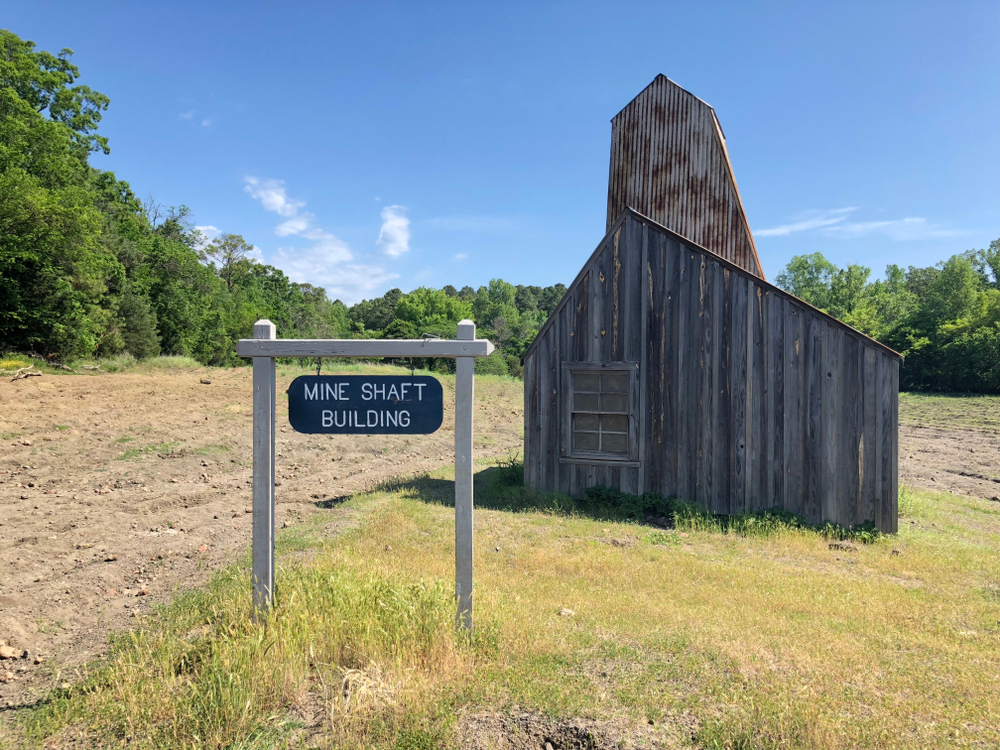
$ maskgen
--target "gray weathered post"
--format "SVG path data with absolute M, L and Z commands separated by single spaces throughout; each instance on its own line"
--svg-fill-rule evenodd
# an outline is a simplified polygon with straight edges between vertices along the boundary
M 274 514 L 276 370 L 274 357 L 253 357 L 253 520 L 252 543 L 253 603 L 254 618 L 259 620 L 265 616 L 272 602 L 274 579 Z M 275 326 L 270 320 L 259 320 L 254 326 L 254 339 L 275 339 Z
M 474 385 L 474 356 L 456 356 L 455 464 L 455 514 L 457 625 L 471 633 L 473 622 L 473 411 Z M 461 341 L 474 340 L 476 327 L 472 321 L 462 320 L 458 325 L 457 339 Z

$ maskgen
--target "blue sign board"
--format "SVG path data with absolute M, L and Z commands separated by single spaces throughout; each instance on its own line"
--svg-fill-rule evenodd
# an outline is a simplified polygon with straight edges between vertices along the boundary
M 288 388 L 289 420 L 292 428 L 299 432 L 317 434 L 424 434 L 436 432 L 443 420 L 443 390 L 439 381 L 429 376 L 367 376 L 311 375 L 297 377 Z

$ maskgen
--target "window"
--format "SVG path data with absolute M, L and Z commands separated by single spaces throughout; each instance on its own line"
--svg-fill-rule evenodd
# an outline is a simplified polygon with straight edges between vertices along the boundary
M 572 432 L 573 452 L 597 452 L 612 453 L 624 456 L 628 454 L 628 372 L 575 372 L 572 376 L 573 387 Z
M 564 407 L 562 456 L 571 460 L 595 461 L 605 463 L 634 461 L 637 457 L 636 440 L 637 426 L 633 422 L 637 417 L 637 367 L 635 363 L 573 363 L 563 363 Z

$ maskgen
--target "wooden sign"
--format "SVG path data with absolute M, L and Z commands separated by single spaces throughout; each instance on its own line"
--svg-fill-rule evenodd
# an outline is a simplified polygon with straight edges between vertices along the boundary
M 443 391 L 439 380 L 425 376 L 371 376 L 311 375 L 297 377 L 288 388 L 289 420 L 294 431 L 313 434 L 426 434 L 435 432 L 443 422 Z
M 276 357 L 443 357 L 456 359 L 455 394 L 455 530 L 457 625 L 471 633 L 473 622 L 473 414 L 475 358 L 488 356 L 495 349 L 489 340 L 475 338 L 475 323 L 466 319 L 457 324 L 457 339 L 373 340 L 276 340 L 274 324 L 266 319 L 254 324 L 254 338 L 237 342 L 238 356 L 253 357 L 253 485 L 252 592 L 254 619 L 262 619 L 272 605 L 275 573 L 274 554 Z M 435 432 L 443 421 L 443 398 L 441 384 L 432 377 L 319 375 L 298 377 L 289 388 L 289 417 L 294 430 L 311 433 L 411 434 Z

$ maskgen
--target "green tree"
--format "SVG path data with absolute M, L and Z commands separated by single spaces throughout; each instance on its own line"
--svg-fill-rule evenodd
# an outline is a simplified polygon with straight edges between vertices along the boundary
M 829 304 L 832 280 L 837 267 L 827 260 L 820 252 L 807 255 L 794 256 L 785 268 L 775 278 L 775 282 L 778 286 L 806 302 L 820 309 L 826 309 Z
M 92 151 L 99 150 L 106 154 L 110 151 L 107 138 L 96 134 L 97 127 L 109 105 L 108 97 L 83 85 L 73 85 L 79 76 L 79 70 L 70 61 L 73 51 L 65 48 L 57 55 L 42 51 L 35 51 L 35 43 L 21 39 L 10 31 L 0 29 L 0 87 L 9 91 L 39 114 L 47 113 L 49 119 L 66 127 L 69 131 L 78 157 L 82 160 Z
M 454 296 L 450 296 L 443 290 L 436 290 L 425 287 L 421 287 L 400 298 L 396 305 L 395 318 L 410 323 L 416 335 L 431 333 L 443 338 L 453 338 L 457 329 L 457 325 L 461 320 L 472 317 L 472 305 Z
M 234 276 L 240 268 L 257 261 L 245 257 L 253 250 L 253 246 L 245 241 L 242 235 L 226 233 L 221 235 L 205 247 L 203 251 L 205 258 L 218 264 L 219 275 L 226 281 L 227 289 L 232 290 Z

